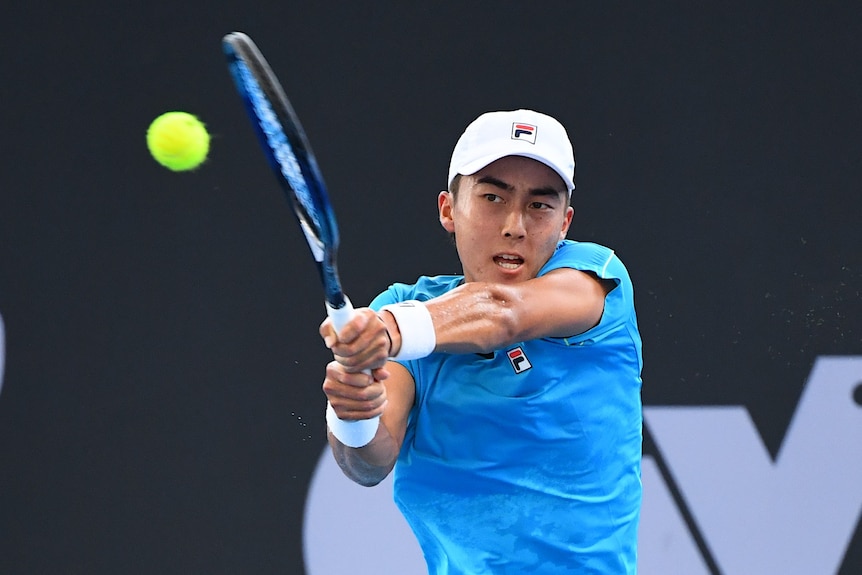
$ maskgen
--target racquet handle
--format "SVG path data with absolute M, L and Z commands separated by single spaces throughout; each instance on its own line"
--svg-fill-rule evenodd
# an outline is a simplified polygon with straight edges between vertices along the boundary
M 338 432 L 336 436 L 342 443 L 350 447 L 361 447 L 369 443 L 375 437 L 379 422 L 379 415 L 370 419 L 350 421 L 338 419 Z M 326 303 L 327 314 L 331 318 L 337 333 L 354 316 L 354 309 L 349 299 L 345 296 L 345 304 L 341 308 L 335 309 Z M 370 370 L 364 370 L 365 374 L 370 374 Z
M 349 321 L 354 316 L 354 309 L 348 297 L 344 295 L 344 305 L 340 308 L 337 309 L 330 306 L 330 303 L 326 302 L 327 315 L 332 319 L 333 324 L 337 332 L 341 330 Z

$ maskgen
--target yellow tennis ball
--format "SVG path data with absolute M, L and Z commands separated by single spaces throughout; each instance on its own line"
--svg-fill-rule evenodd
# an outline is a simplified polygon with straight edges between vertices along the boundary
M 194 169 L 201 165 L 208 155 L 210 138 L 205 126 L 198 118 L 191 114 L 179 111 L 173 111 L 162 114 L 153 121 L 147 130 L 147 146 L 154 159 L 163 166 L 174 171 L 185 171 Z

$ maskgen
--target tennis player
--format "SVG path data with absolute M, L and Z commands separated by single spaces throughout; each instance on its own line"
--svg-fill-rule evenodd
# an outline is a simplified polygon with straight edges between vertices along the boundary
M 394 469 L 394 499 L 418 538 L 431 574 L 630 574 L 636 571 L 636 544 L 641 495 L 640 468 L 642 438 L 641 383 L 642 356 L 630 278 L 621 260 L 608 247 L 565 239 L 575 213 L 570 203 L 575 171 L 574 152 L 564 127 L 550 116 L 528 110 L 485 113 L 468 126 L 453 150 L 447 190 L 438 194 L 439 221 L 453 235 L 464 275 L 421 277 L 413 285 L 394 283 L 337 334 L 327 319 L 319 331 L 336 359 L 327 366 L 323 389 L 328 399 L 329 440 L 336 460 L 347 476 L 363 485 L 376 485 Z M 367 445 L 353 449 L 340 442 L 346 421 L 366 419 L 381 415 L 375 436 Z

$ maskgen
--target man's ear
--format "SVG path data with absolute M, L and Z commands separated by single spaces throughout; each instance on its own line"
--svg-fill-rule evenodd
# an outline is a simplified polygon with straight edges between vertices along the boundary
M 572 206 L 568 206 L 566 215 L 561 232 L 560 236 L 560 240 L 565 239 L 572 223 L 575 212 L 575 210 Z
M 438 193 L 438 204 L 439 220 L 443 228 L 450 233 L 454 233 L 454 223 L 452 215 L 453 208 L 452 203 L 454 199 L 451 193 L 445 190 Z

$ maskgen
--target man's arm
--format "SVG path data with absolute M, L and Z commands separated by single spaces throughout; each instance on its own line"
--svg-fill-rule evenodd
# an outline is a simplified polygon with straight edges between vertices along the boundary
M 415 397 L 415 385 L 412 377 L 405 367 L 395 362 L 389 362 L 385 370 L 385 381 L 375 381 L 372 385 L 383 385 L 383 399 L 380 423 L 376 435 L 370 443 L 360 448 L 346 447 L 329 431 L 328 440 L 334 456 L 345 475 L 360 485 L 371 486 L 378 484 L 390 473 L 396 462 L 406 431 L 409 413 Z M 338 362 L 332 362 L 327 370 L 327 379 L 324 383 L 324 389 L 335 411 L 361 419 L 373 416 L 378 409 L 362 412 L 361 401 L 344 399 L 342 395 L 353 393 L 351 389 L 342 387 L 356 375 L 367 377 L 362 374 L 350 374 Z M 353 411 L 347 411 L 352 402 Z
M 434 326 L 437 352 L 462 353 L 489 352 L 517 342 L 546 337 L 569 337 L 585 332 L 600 322 L 604 308 L 604 297 L 617 284 L 610 280 L 603 280 L 591 273 L 563 267 L 535 279 L 515 284 L 497 284 L 481 282 L 469 282 L 441 296 L 425 302 Z M 392 339 L 392 355 L 397 354 L 401 345 L 401 333 L 396 320 L 390 313 L 384 312 L 382 316 Z
M 375 436 L 369 444 L 359 448 L 348 447 L 340 442 L 330 428 L 328 438 L 335 459 L 346 475 L 354 481 L 365 486 L 375 485 L 384 479 L 394 466 L 405 434 L 408 417 L 414 398 L 414 382 L 409 372 L 398 363 L 387 361 L 392 347 L 387 327 L 376 312 L 368 308 L 355 309 L 355 315 L 336 335 L 330 319 L 324 320 L 319 332 L 336 359 L 327 366 L 323 390 L 338 418 L 346 421 L 368 419 L 380 415 L 380 422 Z

